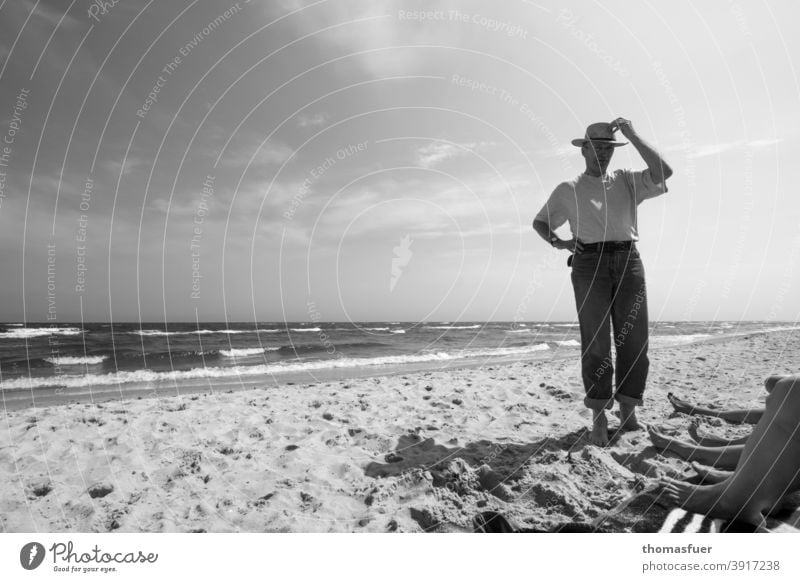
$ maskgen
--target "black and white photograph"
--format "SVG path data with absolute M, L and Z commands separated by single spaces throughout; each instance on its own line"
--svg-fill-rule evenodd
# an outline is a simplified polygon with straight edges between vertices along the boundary
M 800 10 L 796 3 L 736 0 L 658 2 L 521 0 L 0 0 L 0 534 L 139 534 L 377 534 L 390 546 L 395 533 L 438 534 L 535 533 L 800 533 L 800 196 L 792 184 L 800 149 Z M 52 571 L 56 552 L 33 536 L 18 559 L 26 569 L 42 556 Z M 16 555 L 0 569 L 22 574 Z M 575 548 L 599 538 L 579 536 Z

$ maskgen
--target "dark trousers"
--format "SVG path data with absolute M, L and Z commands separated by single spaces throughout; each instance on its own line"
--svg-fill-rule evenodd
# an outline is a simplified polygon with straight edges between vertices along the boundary
M 587 407 L 595 410 L 612 407 L 614 399 L 626 404 L 641 405 L 649 367 L 648 351 L 648 319 L 644 268 L 637 249 L 601 253 L 594 251 L 577 254 L 573 257 L 571 277 L 575 294 L 581 335 L 582 353 L 581 357 L 582 377 L 586 394 L 584 402 Z M 613 389 L 612 378 L 614 374 L 611 353 L 611 328 L 612 324 L 616 356 L 616 393 Z

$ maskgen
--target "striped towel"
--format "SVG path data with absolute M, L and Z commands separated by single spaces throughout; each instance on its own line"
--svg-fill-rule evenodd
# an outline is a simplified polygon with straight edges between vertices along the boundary
M 679 508 L 675 508 L 670 511 L 665 520 L 658 533 L 719 533 L 724 531 L 726 523 L 725 520 L 710 517 L 700 514 L 687 512 L 686 510 Z

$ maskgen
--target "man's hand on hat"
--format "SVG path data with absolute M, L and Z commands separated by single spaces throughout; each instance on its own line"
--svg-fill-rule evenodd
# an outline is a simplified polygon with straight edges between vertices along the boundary
M 619 117 L 611 122 L 611 128 L 612 132 L 619 130 L 624 137 L 628 139 L 632 139 L 635 135 L 635 131 L 632 125 L 631 121 L 621 117 Z

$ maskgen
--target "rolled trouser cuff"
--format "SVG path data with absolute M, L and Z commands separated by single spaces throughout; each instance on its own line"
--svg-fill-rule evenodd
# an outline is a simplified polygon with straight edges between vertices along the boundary
M 584 403 L 587 408 L 594 410 L 611 409 L 613 406 L 613 399 L 598 399 L 586 397 L 584 399 Z
M 614 398 L 620 403 L 635 406 L 639 406 L 643 405 L 643 400 L 640 398 L 634 398 L 623 394 L 617 393 Z

